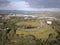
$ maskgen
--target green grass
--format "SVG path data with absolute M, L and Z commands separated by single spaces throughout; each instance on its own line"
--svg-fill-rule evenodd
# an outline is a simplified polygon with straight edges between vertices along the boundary
M 37 37 L 38 38 L 47 39 L 49 34 L 52 33 L 55 37 L 57 34 L 54 29 L 53 29 L 48 25 L 44 23 L 44 26 L 42 28 L 38 29 L 17 29 L 17 32 L 15 33 L 20 34 L 29 35 L 33 35 Z M 42 25 L 41 26 L 43 25 L 43 21 L 41 24 L 34 22 L 32 23 L 31 21 L 30 23 L 26 22 L 21 22 L 17 24 L 19 25 L 23 25 L 21 24 L 26 25 L 30 24 L 34 26 L 38 25 Z M 37 25 L 35 25 L 35 24 L 36 24 Z
M 35 27 L 40 26 L 40 23 L 39 22 L 35 22 L 27 21 L 29 22 L 22 21 L 17 23 L 16 24 L 16 25 L 21 26 L 29 26 L 30 25 Z

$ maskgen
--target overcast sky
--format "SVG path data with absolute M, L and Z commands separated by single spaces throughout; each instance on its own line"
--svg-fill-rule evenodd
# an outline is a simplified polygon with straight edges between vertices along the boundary
M 29 10 L 29 11 L 33 10 L 37 11 L 35 10 L 40 11 L 45 11 L 45 10 L 49 11 L 47 10 L 52 11 L 60 11 L 60 0 L 0 0 L 0 10 Z

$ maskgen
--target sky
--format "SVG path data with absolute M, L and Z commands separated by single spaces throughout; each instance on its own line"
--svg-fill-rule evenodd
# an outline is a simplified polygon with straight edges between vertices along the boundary
M 60 0 L 0 0 L 0 10 L 21 10 L 34 11 L 60 11 Z

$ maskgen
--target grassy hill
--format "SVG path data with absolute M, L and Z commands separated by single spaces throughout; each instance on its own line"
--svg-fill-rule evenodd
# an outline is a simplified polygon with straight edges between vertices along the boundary
M 57 34 L 53 28 L 45 23 L 46 22 L 41 21 L 40 23 L 36 22 L 28 22 L 30 23 L 26 22 L 21 22 L 17 23 L 18 27 L 20 25 L 21 26 L 26 25 L 24 26 L 28 26 L 28 24 L 29 24 L 33 26 L 39 26 L 41 28 L 37 28 L 33 29 L 35 28 L 31 29 L 26 29 L 18 28 L 16 32 L 18 34 L 30 35 L 34 35 L 35 36 L 38 38 L 47 39 L 49 34 L 51 34 L 55 36 L 57 35 Z

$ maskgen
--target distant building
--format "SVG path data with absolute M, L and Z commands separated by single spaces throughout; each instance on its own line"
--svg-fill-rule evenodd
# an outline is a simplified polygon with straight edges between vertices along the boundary
M 47 21 L 46 23 L 50 25 L 52 24 L 52 21 Z

